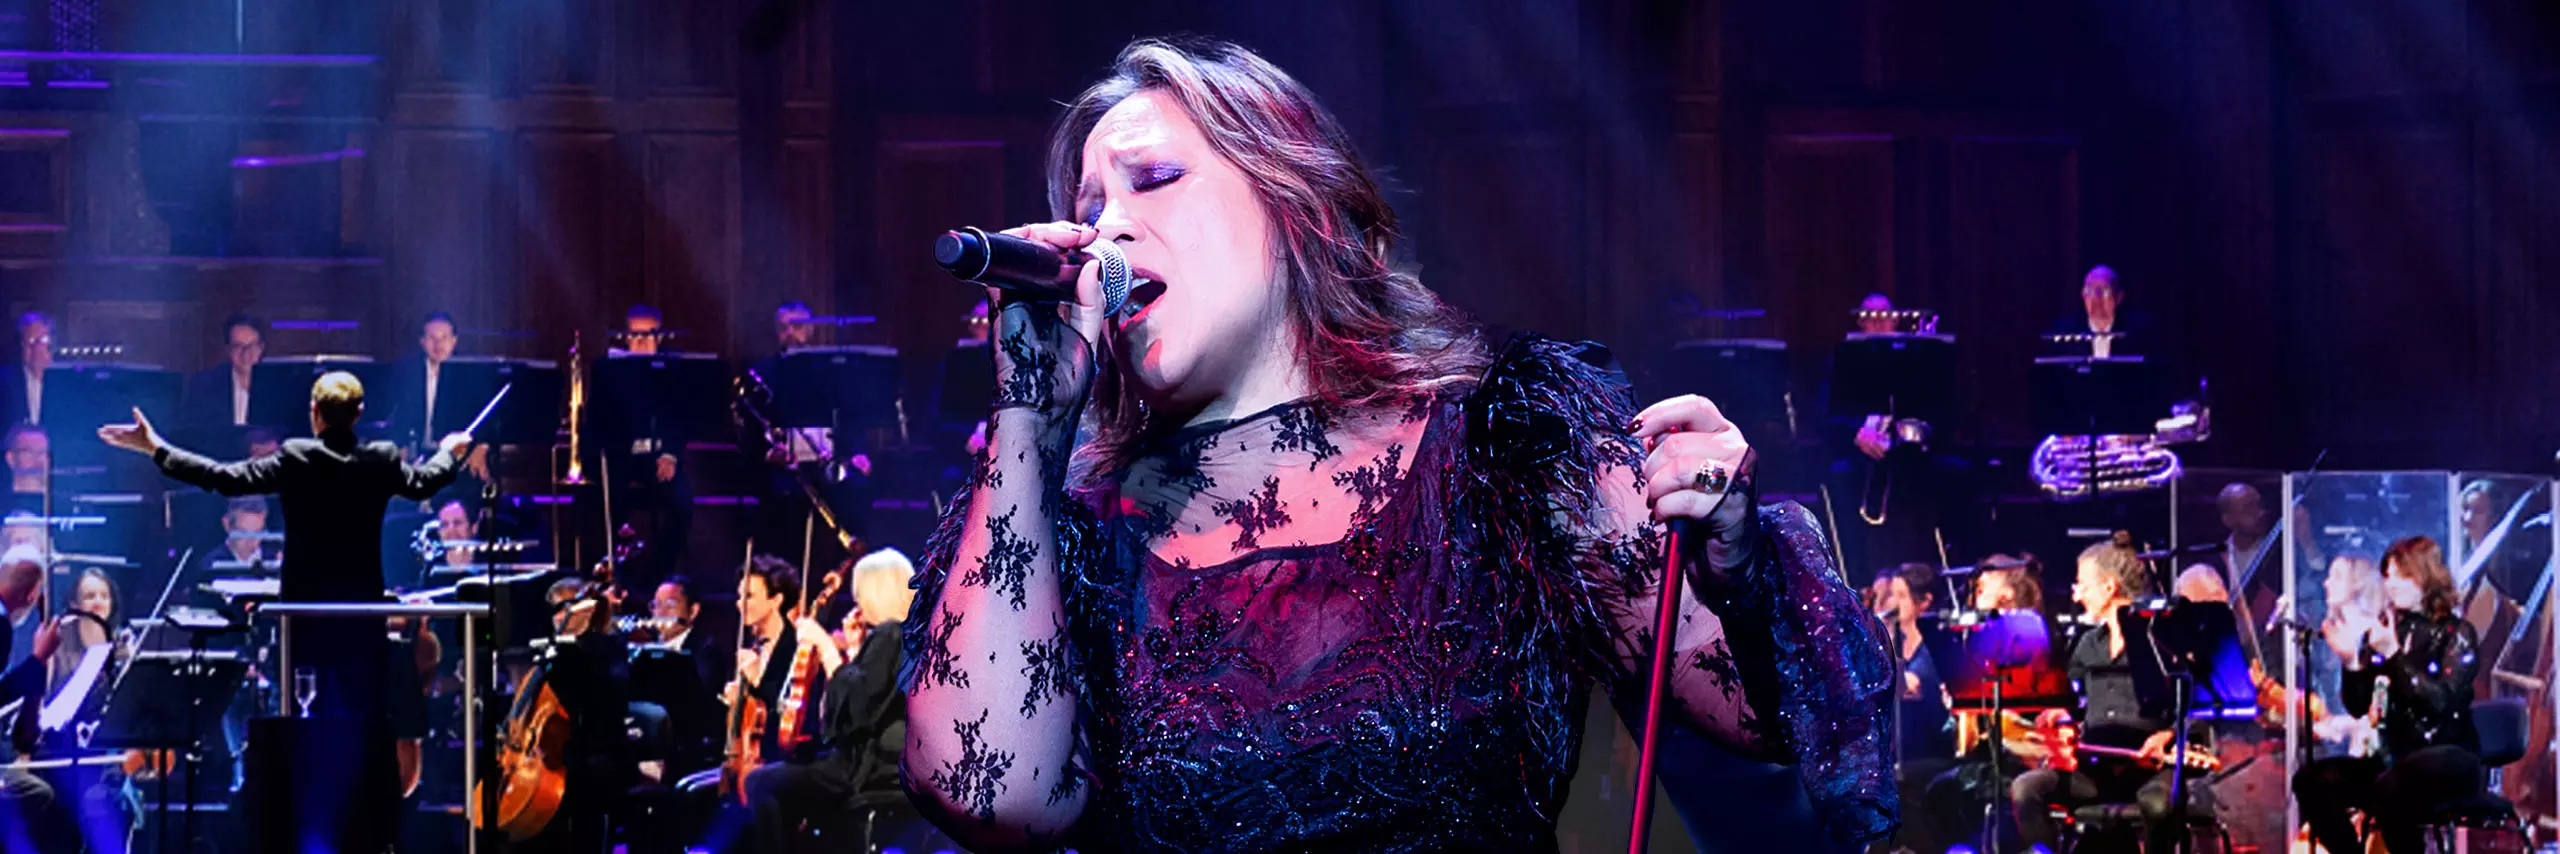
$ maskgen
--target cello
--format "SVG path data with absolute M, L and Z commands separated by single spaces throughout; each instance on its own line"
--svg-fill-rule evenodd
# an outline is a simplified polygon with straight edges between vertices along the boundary
M 559 812 L 565 794 L 569 742 L 574 731 L 574 720 L 548 679 L 555 660 L 547 659 L 526 673 L 518 686 L 498 748 L 494 774 L 476 785 L 470 806 L 473 827 L 503 831 L 513 841 L 523 841 L 541 833 Z M 594 573 L 597 581 L 585 594 L 556 606 L 563 614 L 612 602 L 612 562 L 600 562 Z M 484 815 L 481 807 L 492 802 L 486 787 L 495 784 L 494 814 Z M 559 655 L 559 647 L 554 646 L 550 654 Z

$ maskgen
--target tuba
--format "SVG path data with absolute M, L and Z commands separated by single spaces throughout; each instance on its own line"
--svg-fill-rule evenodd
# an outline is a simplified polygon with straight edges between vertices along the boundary
M 2183 464 L 2171 445 L 2202 441 L 2210 437 L 2210 412 L 2199 403 L 2188 402 L 2175 406 L 2171 417 L 2156 422 L 2154 433 L 2146 435 L 2054 435 L 2045 437 L 2034 450 L 2029 463 L 2031 479 L 2050 497 L 2066 499 L 2133 493 L 2165 487 L 2180 476 Z

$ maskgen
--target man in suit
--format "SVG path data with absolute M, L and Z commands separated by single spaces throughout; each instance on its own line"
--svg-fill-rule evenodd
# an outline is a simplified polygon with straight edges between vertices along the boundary
M 263 323 L 245 314 L 234 314 L 223 322 L 227 356 L 224 362 L 193 374 L 186 384 L 181 405 L 180 425 L 192 428 L 244 427 L 251 422 L 252 368 L 264 357 Z
M 456 352 L 458 341 L 454 319 L 442 310 L 428 313 L 421 322 L 418 352 L 400 360 L 393 368 L 388 388 L 378 404 L 395 440 L 411 446 L 422 446 L 438 435 L 437 428 L 451 429 L 467 422 L 474 413 L 450 391 L 450 384 L 442 382 L 444 365 Z
M 2124 293 L 2119 284 L 2116 271 L 2104 264 L 2090 269 L 2084 276 L 2080 292 L 2083 311 L 2062 318 L 2049 330 L 2048 335 L 2084 337 L 2088 340 L 2056 341 L 2049 346 L 2054 355 L 2106 357 L 2163 354 L 2168 350 L 2147 313 L 2123 309 Z
M 385 598 L 379 542 L 385 507 L 393 496 L 422 501 L 454 478 L 456 459 L 472 445 L 467 434 L 446 435 L 437 453 L 422 465 L 410 465 L 392 442 L 360 442 L 354 431 L 364 407 L 364 388 L 353 374 L 331 371 L 313 383 L 309 412 L 314 438 L 288 439 L 277 454 L 223 464 L 166 443 L 138 408 L 133 423 L 100 427 L 97 435 L 112 446 L 150 455 L 163 473 L 176 480 L 229 495 L 279 494 L 289 514 L 302 522 L 288 530 L 281 576 L 282 600 L 289 602 L 374 602 Z M 392 813 L 400 794 L 391 740 L 421 734 L 394 731 L 388 698 L 403 696 L 415 703 L 414 692 L 394 692 L 392 653 L 380 623 L 314 619 L 295 626 L 293 665 L 315 672 L 319 697 L 310 705 L 316 750 L 303 751 L 312 761 L 294 766 L 296 808 L 307 823 L 303 831 L 338 838 L 340 851 L 381 851 L 395 822 Z M 342 752 L 321 762 L 333 747 L 358 755 L 352 775 Z M 235 347 L 234 366 L 255 363 L 241 360 Z
M 0 390 L 0 425 L 41 424 L 44 373 L 52 364 L 52 341 L 53 321 L 41 311 L 29 311 L 18 318 L 19 357 L 16 365 L 6 373 L 9 379 Z

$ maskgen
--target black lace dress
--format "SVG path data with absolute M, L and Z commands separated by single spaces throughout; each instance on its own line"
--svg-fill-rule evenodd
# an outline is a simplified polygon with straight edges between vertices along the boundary
M 1551 851 L 1592 683 L 1643 696 L 1662 541 L 1636 480 L 1643 449 L 1626 433 L 1633 401 L 1600 348 L 1524 337 L 1509 345 L 1481 382 L 1400 408 L 1343 413 L 1298 403 L 1168 434 L 1126 469 L 1040 508 L 996 501 L 1003 484 L 982 465 L 968 499 L 952 510 L 930 548 L 912 618 L 905 686 L 914 694 L 905 783 L 954 836 L 980 845 L 1152 851 Z M 1881 642 L 1832 567 L 1807 513 L 1787 505 L 1759 508 L 1744 567 L 1720 575 L 1697 571 L 1676 647 L 1672 707 L 1677 723 L 1744 753 L 1804 764 L 1808 790 L 1836 837 L 1865 840 L 1889 831 L 1897 811 L 1884 740 L 1892 674 Z M 1056 542 L 1043 544 L 1014 517 L 1051 513 Z M 1054 608 L 1037 578 L 1055 566 Z

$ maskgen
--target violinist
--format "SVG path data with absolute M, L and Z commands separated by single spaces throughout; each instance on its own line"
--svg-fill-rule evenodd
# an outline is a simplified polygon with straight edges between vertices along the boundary
M 722 825 L 740 818 L 732 808 L 744 801 L 743 788 L 749 773 L 766 762 L 788 755 L 777 733 L 785 690 L 791 684 L 795 662 L 813 660 L 825 675 L 833 675 L 842 657 L 825 630 L 811 620 L 796 616 L 802 590 L 797 572 L 787 561 L 768 555 L 757 555 L 744 567 L 737 590 L 741 637 L 734 676 L 725 689 L 724 758 L 721 769 L 689 777 L 682 787 L 695 790 L 715 789 L 723 806 Z
M 842 650 L 846 661 L 826 680 L 815 742 L 780 762 L 763 766 L 749 775 L 746 785 L 758 851 L 788 851 L 792 835 L 801 822 L 846 810 L 860 797 L 902 798 L 897 775 L 906 729 L 905 702 L 894 681 L 903 660 L 902 623 L 916 594 L 909 586 L 915 570 L 907 557 L 894 549 L 882 549 L 862 557 L 851 570 L 852 608 L 845 613 L 832 643 Z
M 0 707 L 18 701 L 23 714 L 0 718 L 0 737 L 0 850 L 66 850 L 66 843 L 77 843 L 71 813 L 57 799 L 55 787 L 30 772 L 4 767 L 20 759 L 16 735 L 33 731 L 32 709 L 43 701 L 46 664 L 61 643 L 58 623 L 38 619 L 24 657 L 17 656 L 16 638 L 0 632 L 0 661 L 11 662 L 0 674 Z M 0 609 L 12 614 L 39 612 L 42 598 L 43 555 L 30 546 L 18 545 L 0 554 Z
M 653 646 L 684 652 L 692 657 L 698 677 L 706 688 L 724 684 L 729 677 L 725 656 L 714 654 L 714 643 L 709 636 L 696 630 L 700 609 L 690 577 L 676 574 L 658 585 L 649 604 L 650 616 L 656 620 L 668 621 L 666 627 L 652 631 Z
M 824 629 L 798 612 L 801 588 L 796 570 L 784 560 L 769 555 L 756 557 L 739 581 L 738 597 L 741 619 L 747 630 L 747 646 L 737 653 L 736 679 L 730 685 L 728 701 L 734 709 L 740 689 L 777 711 L 797 653 L 805 648 L 822 664 L 824 674 L 832 675 L 841 663 L 841 654 Z M 784 755 L 775 734 L 778 727 L 767 725 L 760 735 L 762 754 L 770 758 Z

